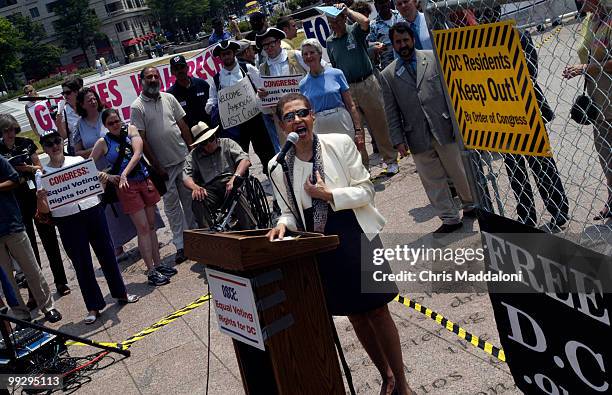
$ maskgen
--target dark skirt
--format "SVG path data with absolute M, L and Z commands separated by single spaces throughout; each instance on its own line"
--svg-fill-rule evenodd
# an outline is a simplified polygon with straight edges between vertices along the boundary
M 367 257 L 371 257 L 373 249 L 383 247 L 382 242 L 378 236 L 371 240 L 365 237 L 353 211 L 349 209 L 335 212 L 330 207 L 324 232 L 327 235 L 338 235 L 340 243 L 337 249 L 317 255 L 318 267 L 325 294 L 327 307 L 330 314 L 336 316 L 343 316 L 364 313 L 388 304 L 398 293 L 396 286 L 394 292 L 380 293 L 362 293 L 362 276 L 369 276 L 368 270 L 362 272 L 362 253 Z M 312 232 L 314 228 L 313 223 L 313 209 L 309 208 L 304 211 L 307 230 Z M 392 273 L 387 261 L 382 265 L 375 268 L 386 273 Z M 366 262 L 365 267 L 371 267 Z M 368 281 L 365 277 L 363 281 Z

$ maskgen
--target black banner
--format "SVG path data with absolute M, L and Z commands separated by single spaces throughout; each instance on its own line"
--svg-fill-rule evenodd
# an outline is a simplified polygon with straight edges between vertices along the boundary
M 610 373 L 612 369 L 612 332 L 610 313 L 612 305 L 612 295 L 593 285 L 597 281 L 573 269 L 570 277 L 576 281 L 581 280 L 591 285 L 588 293 L 553 293 L 535 292 L 536 282 L 527 281 L 520 285 L 532 289 L 530 293 L 497 293 L 491 290 L 490 296 L 502 345 L 511 371 L 518 388 L 527 394 L 548 394 L 555 395 L 578 394 L 612 394 L 612 382 Z M 553 235 L 547 235 L 546 245 L 527 243 L 518 246 L 533 256 L 536 266 L 547 260 L 572 265 L 563 260 L 562 251 L 572 251 L 572 256 L 585 257 L 592 269 L 598 272 L 596 265 L 610 265 L 610 258 Z M 515 237 L 503 247 L 498 243 L 506 241 L 502 236 L 513 234 L 542 233 L 537 230 L 500 216 L 480 211 L 479 222 L 481 231 L 495 236 L 495 244 L 483 234 L 483 242 L 489 250 L 495 246 L 499 250 L 527 239 L 523 237 Z M 486 270 L 494 270 L 502 259 L 505 270 L 518 266 L 511 254 L 491 254 L 485 254 Z

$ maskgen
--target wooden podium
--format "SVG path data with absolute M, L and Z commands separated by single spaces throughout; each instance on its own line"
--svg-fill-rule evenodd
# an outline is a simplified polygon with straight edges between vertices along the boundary
M 315 258 L 315 254 L 335 249 L 339 243 L 338 236 L 324 236 L 312 233 L 291 233 L 297 239 L 269 242 L 266 237 L 267 230 L 258 230 L 222 233 L 213 233 L 202 230 L 191 230 L 184 233 L 185 254 L 189 258 L 216 270 L 250 279 L 257 303 L 260 325 L 265 336 L 265 351 L 235 340 L 233 342 L 246 394 L 346 394 L 334 345 L 330 318 L 327 309 Z

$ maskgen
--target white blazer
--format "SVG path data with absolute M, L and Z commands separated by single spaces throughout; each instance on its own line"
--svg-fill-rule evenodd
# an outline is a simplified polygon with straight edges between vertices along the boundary
M 352 209 L 360 226 L 366 235 L 371 239 L 381 231 L 386 221 L 374 206 L 375 191 L 368 172 L 362 164 L 361 157 L 353 141 L 348 135 L 340 134 L 323 134 L 318 136 L 321 146 L 325 177 L 324 181 L 333 194 L 333 202 L 328 202 L 334 211 Z M 297 230 L 297 223 L 296 219 L 285 202 L 289 202 L 289 196 L 286 190 L 283 171 L 279 165 L 271 174 L 275 196 L 281 209 L 281 214 L 277 223 L 286 225 L 288 229 L 293 231 Z M 295 167 L 293 187 L 299 207 L 298 208 L 303 223 L 305 223 L 303 211 L 301 204 L 301 196 L 306 193 L 302 181 L 304 176 L 296 173 L 299 171 Z M 268 163 L 268 169 L 275 162 L 276 156 Z

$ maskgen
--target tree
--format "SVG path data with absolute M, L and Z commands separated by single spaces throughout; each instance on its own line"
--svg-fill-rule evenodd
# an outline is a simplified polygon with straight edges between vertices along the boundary
M 20 34 L 22 41 L 21 50 L 20 48 L 22 69 L 27 79 L 39 79 L 44 78 L 55 71 L 60 63 L 60 59 L 62 52 L 60 48 L 54 45 L 41 43 L 47 35 L 42 24 L 34 21 L 29 17 L 18 15 L 12 19 L 13 24 Z
M 19 32 L 15 28 L 11 22 L 4 17 L 0 17 L 0 53 L 2 54 L 0 57 L 0 73 L 6 81 L 7 81 L 14 86 L 17 82 L 16 74 L 19 72 L 21 64 L 18 54 L 22 44 Z M 0 85 L 0 90 L 4 90 L 4 85 Z
M 88 0 L 59 0 L 54 7 L 54 12 L 59 18 L 54 23 L 54 27 L 62 42 L 65 48 L 70 49 L 80 48 L 83 52 L 86 58 L 87 65 L 91 67 L 90 61 L 87 55 L 87 49 L 94 44 L 94 40 L 102 34 L 99 32 L 100 22 L 95 14 L 94 10 L 90 9 Z
M 184 29 L 189 28 L 191 32 L 195 34 L 199 29 L 209 11 L 210 7 L 208 0 L 147 0 L 147 4 L 152 14 L 160 23 L 163 29 L 172 31 L 176 33 L 180 28 Z

